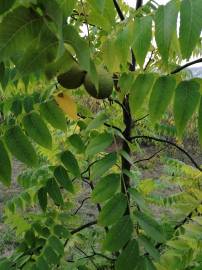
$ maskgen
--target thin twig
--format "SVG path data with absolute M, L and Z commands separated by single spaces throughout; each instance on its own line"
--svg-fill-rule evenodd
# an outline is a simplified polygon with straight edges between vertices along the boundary
M 165 139 L 158 138 L 150 136 L 142 135 L 138 135 L 140 136 L 134 136 L 130 138 L 130 142 L 131 141 L 139 139 L 146 139 L 160 142 L 165 143 L 171 145 L 179 150 L 187 156 L 194 165 L 199 171 L 202 171 L 202 169 L 197 163 L 191 155 L 181 147 L 175 143 L 167 140 Z
M 89 222 L 83 225 L 82 225 L 79 227 L 71 231 L 71 233 L 72 235 L 81 231 L 84 229 L 85 229 L 97 224 L 97 220 L 95 220 L 90 222 Z
M 149 65 L 152 60 L 153 54 L 154 54 L 154 50 L 152 50 L 151 54 L 143 70 L 146 71 L 146 69 L 147 69 Z
M 128 112 L 124 105 L 125 104 L 122 104 L 119 100 L 110 98 L 108 100 L 115 103 L 119 105 L 122 109 L 123 110 L 128 114 Z
M 100 256 L 106 259 L 111 261 L 115 261 L 117 259 L 111 258 L 103 254 L 99 253 L 95 251 L 92 245 L 91 244 L 91 248 L 92 250 L 94 255 Z
M 72 215 L 73 215 L 73 216 L 77 214 L 80 209 L 82 208 L 84 203 L 89 199 L 91 198 L 89 197 L 84 198 L 81 202 L 80 205 L 75 211 Z
M 97 269 L 97 265 L 95 263 L 92 258 L 94 256 L 90 255 L 87 255 L 83 250 L 76 246 L 74 247 L 81 253 L 85 255 L 86 256 L 84 257 L 89 259 L 96 269 Z
M 105 126 L 110 127 L 117 130 L 122 133 L 122 130 L 118 127 L 117 126 L 106 123 L 103 123 Z M 78 113 L 77 115 L 81 118 L 84 119 L 88 118 L 93 120 L 95 118 L 91 117 L 87 117 Z
M 202 62 L 202 58 L 199 58 L 199 59 L 189 62 L 185 64 L 184 65 L 177 68 L 170 73 L 171 74 L 175 74 L 181 71 L 187 67 L 198 63 Z
M 164 147 L 166 148 L 163 148 L 156 152 L 152 155 L 147 158 L 142 159 L 138 160 L 137 160 L 132 164 L 136 164 L 142 162 L 151 160 L 153 158 L 161 152 L 163 151 L 168 147 Z
M 125 18 L 116 0 L 113 0 L 113 2 L 119 17 L 121 20 L 122 22 Z
M 136 123 L 148 117 L 150 115 L 148 114 L 144 116 L 136 120 L 135 119 L 135 123 Z

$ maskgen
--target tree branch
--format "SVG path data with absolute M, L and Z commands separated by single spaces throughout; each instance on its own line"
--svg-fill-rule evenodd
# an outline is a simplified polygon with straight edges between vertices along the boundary
M 73 216 L 77 214 L 79 210 L 83 207 L 83 205 L 85 202 L 86 201 L 91 198 L 89 197 L 84 198 L 81 202 L 80 205 L 75 211 L 72 215 L 73 215 Z
M 72 235 L 81 231 L 82 231 L 82 230 L 97 224 L 97 220 L 95 220 L 90 222 L 89 222 L 83 225 L 82 225 L 79 227 L 71 231 L 71 233 Z
M 114 5 L 118 14 L 120 19 L 121 19 L 122 22 L 125 18 L 116 0 L 113 0 Z
M 121 129 L 119 127 L 112 125 L 111 125 L 107 123 L 103 123 L 105 126 L 110 127 L 119 131 L 119 132 L 123 133 Z M 77 115 L 81 118 L 84 119 L 88 118 L 93 120 L 95 118 L 91 117 L 87 117 L 82 115 L 78 113 Z
M 202 58 L 199 58 L 199 59 L 189 62 L 184 65 L 177 68 L 170 73 L 171 74 L 175 74 L 181 71 L 187 67 L 188 67 L 195 64 L 202 62 Z
M 136 11 L 138 9 L 142 6 L 143 2 L 143 0 L 137 0 L 136 5 Z
M 202 169 L 197 163 L 191 155 L 186 151 L 175 143 L 167 140 L 165 139 L 158 138 L 150 136 L 142 135 L 138 135 L 140 136 L 135 136 L 130 138 L 130 142 L 131 141 L 138 139 L 146 139 L 155 141 L 165 143 L 170 145 L 176 148 L 186 155 L 194 165 L 199 171 L 202 171 Z
M 136 164 L 142 162 L 151 160 L 153 158 L 161 152 L 167 148 L 166 146 L 165 148 L 163 148 L 156 152 L 152 155 L 150 157 L 138 160 L 137 160 L 132 164 Z

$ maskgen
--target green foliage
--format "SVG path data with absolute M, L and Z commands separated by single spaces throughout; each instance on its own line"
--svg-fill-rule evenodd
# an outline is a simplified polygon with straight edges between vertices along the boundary
M 159 51 L 162 57 L 163 61 L 167 62 L 168 61 L 169 51 L 173 36 L 176 30 L 177 17 L 178 13 L 178 9 L 177 2 L 175 1 L 170 1 L 167 5 L 163 6 L 160 6 L 156 12 L 155 17 L 155 37 Z
M 174 78 L 166 76 L 164 76 L 157 79 L 152 89 L 152 90 L 149 102 L 149 111 L 151 116 L 150 116 L 153 123 L 155 123 L 160 120 L 163 114 L 165 113 L 166 109 L 170 102 L 174 92 L 175 86 L 176 83 Z
M 9 155 L 2 140 L 0 140 L 0 165 L 1 169 L 0 174 L 0 179 L 5 185 L 9 186 L 11 182 L 11 164 Z
M 41 103 L 40 106 L 40 111 L 41 115 L 45 118 L 45 120 L 53 126 L 53 127 L 61 130 L 64 131 L 66 130 L 66 120 L 64 115 L 62 111 L 57 105 L 55 101 L 48 101 L 44 103 Z
M 192 115 L 196 109 L 199 102 L 200 97 L 199 90 L 199 86 L 196 82 L 192 81 L 183 81 L 177 86 L 176 91 L 174 105 L 174 115 L 175 119 L 176 127 L 180 136 L 182 136 L 184 130 L 186 126 Z
M 134 39 L 132 47 L 133 48 L 139 65 L 142 67 L 144 63 L 146 55 L 149 49 L 151 41 L 152 35 L 152 19 L 150 16 L 146 16 L 144 17 L 136 18 L 134 24 Z
M 27 136 L 23 133 L 22 129 L 18 126 L 13 126 L 6 131 L 5 136 L 4 135 L 5 142 L 10 152 L 18 159 L 29 166 L 36 166 L 38 162 L 37 159 L 38 161 L 37 155 L 34 149 Z
M 22 121 L 25 130 L 30 137 L 40 145 L 49 149 L 52 147 L 52 140 L 51 135 L 45 123 L 41 118 L 40 115 L 35 112 L 28 113 L 30 114 L 25 115 Z
M 198 40 L 200 36 L 202 25 L 200 17 L 201 17 L 202 5 L 201 1 L 199 0 L 183 0 L 181 4 L 180 13 L 180 31 L 179 38 L 182 55 L 182 57 L 187 59 L 191 56 L 192 52 L 195 47 Z
M 202 230 L 201 183 L 202 179 L 200 159 L 196 162 L 189 151 L 191 143 L 185 130 L 193 130 L 193 138 L 197 137 L 202 146 L 202 123 L 201 80 L 184 68 L 194 63 L 183 64 L 182 59 L 189 59 L 200 55 L 202 25 L 201 21 L 202 7 L 201 0 L 171 0 L 164 6 L 159 6 L 155 1 L 151 1 L 136 10 L 123 1 L 66 0 L 10 1 L 1 1 L 0 8 L 0 180 L 4 186 L 12 185 L 11 181 L 12 169 L 15 158 L 31 168 L 24 167 L 17 179 L 20 191 L 9 198 L 4 208 L 3 222 L 16 233 L 17 244 L 11 254 L 0 260 L 0 269 L 12 270 L 67 269 L 75 270 L 82 269 L 180 270 L 201 269 L 201 234 Z M 64 90 L 59 84 L 61 74 L 66 74 L 72 67 L 74 63 L 92 83 L 94 94 L 90 97 L 82 83 L 74 91 L 68 90 L 68 97 L 64 103 L 57 102 Z M 101 85 L 106 90 L 104 76 L 99 76 L 99 68 L 104 68 L 109 76 L 110 90 L 107 97 L 95 94 Z M 160 148 L 164 143 L 186 156 L 192 165 L 169 157 L 176 153 L 170 149 Z M 75 85 L 77 78 L 73 73 L 70 85 Z M 74 106 L 74 119 L 67 117 Z
M 103 249 L 105 249 L 109 251 L 117 251 L 122 248 L 128 242 L 131 237 L 133 229 L 133 225 L 131 220 L 129 216 L 127 215 L 121 218 L 112 226 L 110 230 L 107 234 L 103 244 Z
M 138 262 L 139 256 L 139 249 L 137 241 L 134 239 L 128 243 L 126 247 L 118 258 L 115 267 L 115 269 L 120 270 L 126 269 L 131 270 L 133 270 L 136 266 Z

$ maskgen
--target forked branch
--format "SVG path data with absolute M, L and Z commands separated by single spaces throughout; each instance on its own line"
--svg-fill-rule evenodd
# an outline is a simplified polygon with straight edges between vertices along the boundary
M 139 136 L 134 136 L 130 138 L 130 140 L 131 142 L 138 139 L 144 139 L 151 140 L 164 143 L 167 144 L 168 144 L 176 148 L 188 157 L 195 167 L 200 171 L 202 171 L 202 169 L 197 163 L 191 155 L 185 150 L 181 147 L 175 143 L 171 141 L 164 139 L 154 137 L 150 136 L 142 135 L 137 135 Z

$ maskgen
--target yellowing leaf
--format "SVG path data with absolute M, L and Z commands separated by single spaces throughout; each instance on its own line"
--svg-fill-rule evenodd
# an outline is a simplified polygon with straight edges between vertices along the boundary
M 71 119 L 76 120 L 78 119 L 77 112 L 77 108 L 76 104 L 70 95 L 65 92 L 61 92 L 55 96 L 55 99 L 59 106 L 64 112 L 64 113 L 68 115 Z

